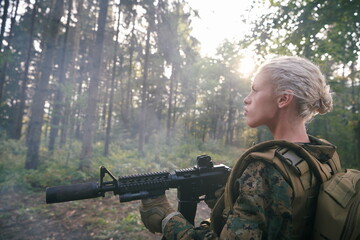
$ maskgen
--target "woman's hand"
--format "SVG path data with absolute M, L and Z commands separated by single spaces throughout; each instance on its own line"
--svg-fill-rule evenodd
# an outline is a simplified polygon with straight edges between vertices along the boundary
M 157 232 L 161 233 L 162 231 L 162 220 L 167 216 L 175 211 L 170 205 L 166 197 L 166 195 L 162 195 L 156 198 L 147 199 L 143 199 L 141 202 L 140 210 L 141 218 L 145 226 L 149 231 L 153 233 Z

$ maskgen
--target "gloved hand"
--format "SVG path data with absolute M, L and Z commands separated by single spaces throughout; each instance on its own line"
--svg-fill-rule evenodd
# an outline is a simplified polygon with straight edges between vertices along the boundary
M 160 197 L 149 199 L 143 199 L 141 202 L 140 210 L 141 218 L 146 228 L 149 230 L 153 233 L 157 232 L 161 233 L 162 231 L 162 220 L 167 216 L 175 211 L 170 205 L 165 195 L 158 196 Z
M 225 187 L 223 187 L 219 188 L 219 189 L 215 191 L 214 195 L 207 195 L 205 196 L 205 200 L 204 200 L 206 204 L 207 204 L 210 209 L 213 209 L 216 203 L 221 196 L 224 192 L 225 191 Z

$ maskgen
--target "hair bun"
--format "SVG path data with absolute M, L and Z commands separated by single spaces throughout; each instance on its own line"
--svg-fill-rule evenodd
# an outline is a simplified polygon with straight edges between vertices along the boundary
M 332 109 L 333 104 L 332 95 L 330 92 L 330 88 L 327 84 L 324 88 L 324 91 L 321 92 L 321 95 L 318 101 L 317 102 L 318 107 L 317 108 L 317 112 L 320 114 L 324 114 L 331 111 Z

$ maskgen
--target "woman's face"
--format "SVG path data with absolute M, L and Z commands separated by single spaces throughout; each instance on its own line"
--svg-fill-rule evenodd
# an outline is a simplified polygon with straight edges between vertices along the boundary
M 271 82 L 268 78 L 266 74 L 259 73 L 255 78 L 252 84 L 250 93 L 248 95 L 243 101 L 245 105 L 245 110 L 244 114 L 246 118 L 247 125 L 254 128 L 263 125 L 270 127 L 276 124 L 276 118 L 278 110 L 277 99 L 274 93 L 273 86 Z

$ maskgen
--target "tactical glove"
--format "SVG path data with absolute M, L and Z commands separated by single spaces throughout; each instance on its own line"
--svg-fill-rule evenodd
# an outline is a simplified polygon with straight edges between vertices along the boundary
M 211 195 L 206 195 L 204 200 L 206 204 L 207 204 L 210 209 L 213 209 L 216 203 L 223 193 L 224 193 L 225 187 L 223 187 L 219 188 L 219 189 L 215 191 L 214 195 L 210 196 Z
M 165 195 L 162 195 L 158 197 L 153 199 L 143 199 L 141 202 L 140 210 L 141 218 L 145 226 L 149 231 L 153 233 L 157 232 L 161 233 L 162 231 L 162 220 L 167 216 L 175 211 L 170 205 Z

